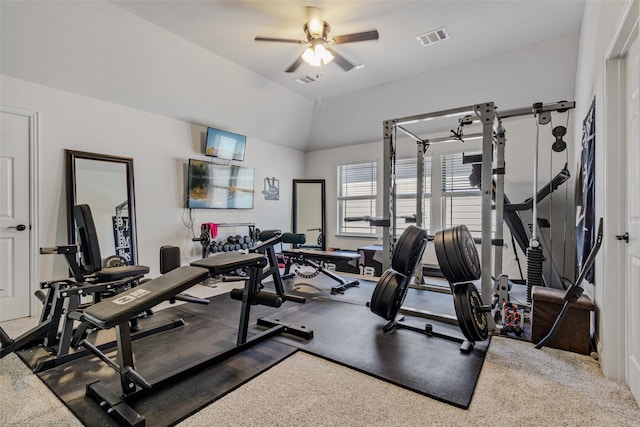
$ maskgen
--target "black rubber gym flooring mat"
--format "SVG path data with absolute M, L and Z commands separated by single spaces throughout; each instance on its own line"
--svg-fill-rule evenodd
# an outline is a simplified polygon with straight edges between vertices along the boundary
M 490 341 L 477 343 L 470 353 L 462 353 L 457 342 L 404 329 L 397 329 L 385 334 L 380 329 L 388 322 L 372 313 L 365 304 L 376 286 L 373 282 L 362 281 L 358 288 L 351 288 L 339 295 L 329 295 L 330 281 L 314 278 L 312 282 L 307 280 L 288 286 L 295 294 L 304 295 L 304 289 L 311 289 L 312 302 L 276 315 L 280 321 L 297 325 L 302 324 L 314 331 L 314 339 L 306 342 L 289 340 L 285 335 L 274 338 L 310 353 L 344 365 L 430 397 L 465 409 L 469 406 Z M 452 314 L 454 309 L 451 295 L 410 289 L 404 306 L 419 307 L 434 313 Z M 429 322 L 434 331 L 462 339 L 462 334 L 458 328 L 448 324 L 407 316 L 403 322 L 422 329 Z M 336 304 L 340 299 L 348 303 Z
M 279 309 L 252 305 L 249 334 L 265 330 L 255 325 L 257 317 L 276 319 L 297 326 L 303 326 L 314 331 L 314 338 L 309 341 L 285 335 L 278 336 L 158 391 L 135 402 L 131 406 L 147 418 L 147 425 L 161 426 L 174 424 L 228 393 L 300 349 L 441 401 L 468 409 L 489 343 L 477 343 L 472 353 L 462 354 L 458 343 L 408 330 L 397 329 L 385 335 L 381 330 L 386 321 L 370 312 L 366 304 L 375 286 L 374 282 L 363 280 L 358 288 L 349 288 L 344 294 L 330 295 L 330 288 L 334 282 L 326 278 L 319 277 L 303 282 L 285 281 L 288 291 L 308 297 L 304 305 L 287 302 Z M 235 345 L 241 302 L 230 299 L 228 293 L 211 298 L 211 305 L 185 304 L 165 309 L 140 322 L 145 329 L 182 317 L 186 322 L 184 326 L 134 341 L 133 345 L 137 372 L 152 382 L 155 376 L 197 360 L 201 360 Z M 119 376 L 95 357 L 87 356 L 75 361 L 37 374 L 85 425 L 117 425 L 98 406 L 94 400 L 85 396 L 85 384 L 98 379 L 119 394 Z M 410 289 L 405 305 L 420 307 L 425 310 L 452 313 L 453 308 L 450 295 L 419 291 Z M 458 328 L 431 321 L 435 330 L 458 337 L 462 336 Z M 428 321 L 407 316 L 406 322 L 422 328 Z M 29 349 L 20 353 L 24 360 L 33 353 Z M 99 332 L 111 338 L 113 330 Z M 112 358 L 116 352 L 107 352 Z
M 195 361 L 206 360 L 209 356 L 235 346 L 237 325 L 232 327 L 213 321 L 210 317 L 226 317 L 238 321 L 240 303 L 231 300 L 227 294 L 213 299 L 209 306 L 189 304 L 163 310 L 142 321 L 141 325 L 146 326 L 177 318 L 183 318 L 187 324 L 178 328 L 134 341 L 133 345 L 137 371 L 152 383 L 154 378 Z M 174 424 L 213 402 L 297 351 L 295 347 L 273 340 L 267 340 L 231 358 L 186 377 L 173 385 L 161 388 L 151 395 L 142 397 L 130 405 L 145 417 L 147 426 L 164 426 Z M 85 384 L 99 379 L 116 394 L 120 394 L 119 376 L 96 357 L 87 356 L 73 362 L 39 373 L 39 377 L 70 409 L 85 426 L 117 426 L 116 422 L 105 413 L 93 399 L 85 396 Z M 217 314 L 208 317 L 190 313 L 189 308 L 205 308 Z M 106 352 L 111 358 L 115 359 L 115 352 Z M 274 309 L 262 310 L 268 312 Z

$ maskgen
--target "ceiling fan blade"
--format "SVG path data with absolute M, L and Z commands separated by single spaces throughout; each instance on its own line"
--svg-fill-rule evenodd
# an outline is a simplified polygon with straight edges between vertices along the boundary
M 256 36 L 255 41 L 279 42 L 286 43 L 290 43 L 303 44 L 307 43 L 307 41 L 292 39 L 273 38 L 269 37 L 264 37 Z
M 285 72 L 290 73 L 292 73 L 296 71 L 300 66 L 303 62 L 303 60 L 301 56 L 297 56 L 299 57 L 294 62 L 289 68 L 285 70 Z
M 351 70 L 354 66 L 352 63 L 342 56 L 340 55 L 332 49 L 327 49 L 334 57 L 335 62 L 345 71 L 347 71 Z
M 333 42 L 336 44 L 340 44 L 356 42 L 372 40 L 377 40 L 379 37 L 378 31 L 376 30 L 369 31 L 351 34 L 333 37 Z

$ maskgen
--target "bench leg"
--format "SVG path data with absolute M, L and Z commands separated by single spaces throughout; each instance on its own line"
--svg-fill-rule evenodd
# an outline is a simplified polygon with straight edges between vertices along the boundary
M 257 267 L 251 267 L 248 276 L 249 278 L 243 289 L 242 304 L 238 330 L 237 337 L 237 345 L 244 344 L 247 340 L 249 322 L 251 306 L 251 301 L 259 289 L 261 273 Z
M 134 370 L 134 365 L 132 345 L 131 335 L 129 322 L 125 321 L 115 327 L 116 331 L 116 339 L 118 351 L 118 364 L 120 367 L 120 378 L 122 390 L 125 395 L 132 393 L 136 390 L 136 385 L 126 374 L 126 368 L 129 367 Z

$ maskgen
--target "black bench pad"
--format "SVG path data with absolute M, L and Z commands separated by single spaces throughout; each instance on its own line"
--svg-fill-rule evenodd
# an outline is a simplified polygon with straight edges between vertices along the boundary
M 150 270 L 148 266 L 134 265 L 128 265 L 124 266 L 112 267 L 107 267 L 100 270 L 95 273 L 97 278 L 104 281 L 114 281 L 129 277 L 141 275 L 148 274 Z
M 86 308 L 83 312 L 84 319 L 97 326 L 104 329 L 120 324 L 189 288 L 209 278 L 208 270 L 196 267 L 183 266 L 169 272 L 157 278 L 144 283 Z
M 263 254 L 253 253 L 246 254 L 238 252 L 226 252 L 218 253 L 206 258 L 192 262 L 190 266 L 200 267 L 208 269 L 212 276 L 232 272 L 240 268 L 249 267 L 263 267 L 267 265 L 267 260 Z
M 283 250 L 282 253 L 286 256 L 296 258 L 300 258 L 319 259 L 329 261 L 335 260 L 350 261 L 359 260 L 360 256 L 357 252 L 335 251 L 322 251 L 310 250 L 297 249 L 293 250 Z

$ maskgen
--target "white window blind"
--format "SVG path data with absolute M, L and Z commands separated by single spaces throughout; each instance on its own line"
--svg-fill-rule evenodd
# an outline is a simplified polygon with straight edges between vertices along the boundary
M 466 225 L 472 233 L 476 232 L 481 233 L 481 209 L 482 205 L 481 192 L 479 188 L 475 188 L 470 185 L 469 176 L 472 171 L 472 165 L 463 163 L 463 154 L 461 153 L 443 155 L 441 160 L 442 172 L 441 180 L 442 202 L 442 209 L 443 227 L 449 227 L 462 224 Z
M 367 216 L 376 217 L 377 175 L 376 162 L 364 162 L 362 163 L 338 165 L 338 234 L 350 234 L 372 236 L 376 236 L 376 231 L 375 227 L 371 227 L 367 221 L 345 221 L 345 218 Z
M 417 210 L 416 206 L 417 200 L 417 158 L 410 158 L 396 160 L 396 216 L 398 219 L 396 223 L 396 231 L 399 236 L 411 223 L 405 222 L 404 217 L 417 214 Z M 424 166 L 422 209 L 423 213 L 422 228 L 430 228 L 431 169 L 431 156 L 425 157 Z

